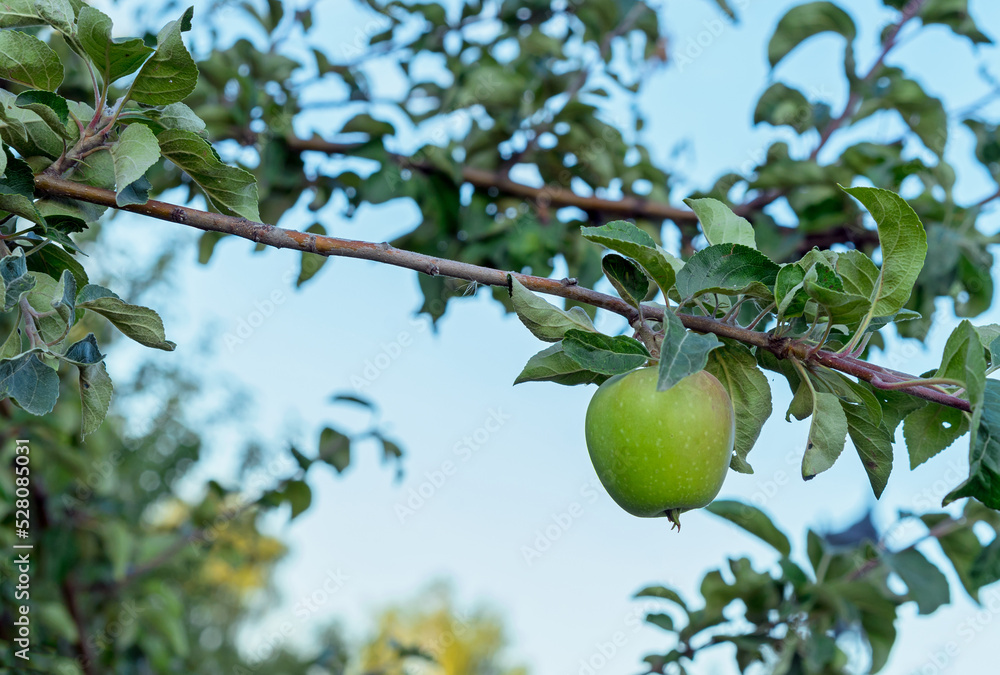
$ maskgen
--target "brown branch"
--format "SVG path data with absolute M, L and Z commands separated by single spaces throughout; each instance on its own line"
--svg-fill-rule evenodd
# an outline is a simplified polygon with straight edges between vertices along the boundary
M 572 206 L 587 211 L 596 211 L 626 217 L 642 217 L 652 219 L 668 219 L 680 223 L 693 223 L 697 221 L 696 215 L 690 210 L 674 207 L 670 205 L 633 196 L 628 196 L 621 199 L 610 199 L 582 196 L 567 188 L 551 185 L 536 187 L 513 181 L 499 171 L 492 171 L 470 167 L 460 167 L 462 180 L 480 189 L 494 188 L 505 194 L 533 201 L 539 208 Z M 330 142 L 315 135 L 307 139 L 289 135 L 285 140 L 289 148 L 298 151 L 314 151 L 330 154 L 350 155 L 358 150 L 362 144 Z M 438 171 L 433 165 L 400 155 L 390 154 L 392 159 L 404 166 L 422 171 Z
M 78 655 L 77 661 L 85 675 L 95 675 L 96 655 L 93 650 L 93 646 L 87 634 L 87 623 L 79 605 L 78 596 L 78 589 L 73 578 L 73 572 L 69 571 L 59 584 L 60 593 L 77 631 L 77 644 L 75 645 Z M 36 475 L 32 483 L 32 489 L 38 509 L 40 528 L 44 531 L 51 529 L 51 516 L 49 507 L 48 493 Z
M 78 642 L 77 647 L 79 655 L 78 662 L 85 675 L 96 675 L 94 668 L 96 656 L 93 652 L 92 646 L 86 635 L 86 624 L 77 600 L 77 587 L 71 577 L 72 572 L 60 583 L 60 590 L 68 611 L 78 632 Z
M 982 199 L 973 206 L 973 208 L 981 209 L 995 200 L 1000 199 L 1000 189 Z
M 887 56 L 897 44 L 897 39 L 902 28 L 918 14 L 923 5 L 925 0 L 911 0 L 904 6 L 900 18 L 890 29 L 877 60 L 862 79 L 860 83 L 866 85 L 873 81 L 882 67 Z M 834 132 L 853 117 L 855 109 L 861 98 L 861 93 L 855 88 L 850 94 L 847 102 L 841 114 L 830 122 L 821 133 L 819 142 L 810 155 L 810 159 L 815 160 Z
M 271 225 L 152 200 L 140 205 L 117 206 L 115 192 L 42 174 L 35 176 L 36 191 L 45 195 L 79 200 L 204 230 L 234 235 L 261 244 L 327 256 L 358 258 L 409 269 L 433 276 L 445 276 L 497 287 L 507 287 L 509 274 L 530 290 L 585 303 L 624 316 L 630 325 L 641 319 L 636 309 L 619 298 L 579 286 L 568 279 L 559 280 L 498 270 L 395 248 L 387 243 L 372 243 L 288 230 Z M 822 350 L 788 339 L 726 323 L 708 317 L 680 314 L 686 328 L 704 333 L 711 333 L 770 351 L 780 358 L 795 358 L 806 363 L 816 363 L 854 376 L 878 388 L 901 381 L 919 379 L 844 355 Z M 905 389 L 909 394 L 943 405 L 969 411 L 969 401 L 926 386 L 913 386 Z M 663 307 L 644 305 L 642 315 L 645 319 L 663 320 Z
M 698 220 L 693 211 L 634 196 L 612 199 L 582 196 L 570 189 L 554 185 L 535 187 L 511 180 L 503 171 L 493 171 L 468 167 L 460 167 L 462 180 L 481 190 L 495 189 L 504 194 L 524 199 L 542 210 L 552 207 L 576 207 L 589 213 L 599 213 L 626 218 L 642 218 L 652 220 L 670 220 L 682 228 L 691 228 Z M 845 225 L 831 230 L 805 234 L 798 251 L 804 253 L 816 246 L 824 248 L 833 243 L 853 243 L 857 246 L 878 244 L 877 233 L 868 230 L 851 228 Z M 289 148 L 299 152 L 312 151 L 335 155 L 352 155 L 364 144 L 331 142 L 317 136 L 302 138 L 290 134 L 285 140 Z M 778 191 L 769 191 L 733 209 L 738 215 L 749 217 L 784 194 Z M 390 154 L 391 158 L 401 166 L 427 173 L 441 171 L 437 166 L 402 155 Z

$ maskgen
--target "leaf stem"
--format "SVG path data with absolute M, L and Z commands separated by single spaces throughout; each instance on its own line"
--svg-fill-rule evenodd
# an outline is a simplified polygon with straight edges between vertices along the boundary
M 772 302 L 766 307 L 746 326 L 747 330 L 752 330 L 768 315 L 773 312 L 776 307 L 776 303 Z
M 964 383 L 948 378 L 917 378 L 913 379 L 888 382 L 880 380 L 881 384 L 880 388 L 884 390 L 893 390 L 904 389 L 919 386 L 943 385 L 950 386 L 964 387 Z

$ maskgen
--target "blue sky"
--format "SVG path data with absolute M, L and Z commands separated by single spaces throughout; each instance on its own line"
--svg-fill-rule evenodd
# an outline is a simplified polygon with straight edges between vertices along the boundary
M 215 388 L 252 392 L 242 425 L 214 430 L 205 475 L 230 476 L 244 437 L 312 450 L 319 429 L 329 422 L 363 426 L 364 418 L 329 406 L 329 394 L 358 387 L 381 406 L 383 423 L 406 445 L 405 478 L 397 484 L 373 446 L 359 446 L 346 476 L 313 470 L 313 507 L 285 530 L 293 552 L 277 571 L 282 601 L 260 600 L 267 614 L 247 645 L 286 620 L 296 626 L 293 642 L 309 646 L 310 630 L 338 618 L 353 637 L 363 637 L 375 612 L 398 600 L 410 598 L 434 579 L 450 580 L 463 607 L 484 603 L 503 613 L 516 657 L 538 673 L 580 673 L 580 663 L 619 641 L 603 672 L 636 672 L 642 655 L 670 648 L 666 634 L 636 622 L 645 606 L 629 597 L 650 582 L 673 585 L 692 600 L 702 573 L 731 557 L 750 556 L 759 568 L 775 563 L 775 553 L 707 514 L 687 513 L 682 533 L 671 533 L 666 521 L 635 519 L 619 509 L 599 488 L 583 442 L 583 418 L 593 387 L 566 388 L 548 384 L 510 385 L 526 360 L 543 346 L 486 295 L 454 305 L 436 333 L 414 313 L 420 302 L 415 273 L 354 260 L 331 260 L 319 276 L 298 293 L 291 287 L 299 256 L 278 250 L 252 256 L 246 242 L 224 241 L 207 268 L 194 263 L 195 234 L 169 224 L 122 216 L 106 232 L 127 253 L 104 266 L 123 273 L 140 269 L 144 253 L 175 245 L 183 257 L 173 289 L 160 295 L 158 309 L 183 305 L 184 311 L 165 311 L 168 334 L 180 346 L 162 362 L 190 364 Z M 837 111 L 847 97 L 841 75 L 843 40 L 831 36 L 813 40 L 769 74 L 765 55 L 766 39 L 790 2 L 736 1 L 742 21 L 732 26 L 710 2 L 669 2 L 661 13 L 676 57 L 706 31 L 713 37 L 696 57 L 654 72 L 639 101 L 648 118 L 644 134 L 656 158 L 688 179 L 677 187 L 679 197 L 755 160 L 770 140 L 785 132 L 752 125 L 753 105 L 772 77 L 827 97 Z M 806 527 L 840 528 L 874 505 L 878 524 L 888 526 L 898 509 L 931 509 L 966 473 L 966 439 L 910 473 L 902 446 L 885 495 L 876 506 L 863 470 L 850 448 L 833 469 L 805 485 L 797 475 L 809 423 L 785 423 L 782 413 L 790 399 L 785 382 L 772 380 L 775 410 L 750 458 L 757 472 L 750 476 L 730 473 L 721 496 L 752 501 L 767 510 L 801 544 Z M 981 672 L 1000 633 L 1000 588 L 983 594 L 993 610 L 978 610 L 956 585 L 953 605 L 925 619 L 906 609 L 888 673 Z M 950 109 L 962 108 L 986 92 L 975 71 L 982 62 L 1000 72 L 1000 49 L 974 49 L 939 26 L 903 43 L 888 61 L 905 67 Z M 361 210 L 352 221 L 328 211 L 324 224 L 333 235 L 375 241 L 387 240 L 419 223 L 414 205 L 401 202 Z M 893 356 L 876 354 L 877 361 L 916 373 L 934 367 L 955 319 L 944 302 L 927 344 L 892 341 Z M 367 18 L 339 1 L 320 4 L 316 30 L 334 55 L 366 31 Z M 992 191 L 985 171 L 970 162 L 971 136 L 958 127 L 951 129 L 948 156 L 959 168 L 958 198 L 972 201 Z M 875 0 L 841 1 L 858 21 L 857 59 L 863 70 L 875 59 L 875 37 L 890 14 Z M 304 619 L 294 610 L 337 571 L 346 580 L 337 592 Z M 1000 39 L 1000 4 L 970 0 L 971 10 L 985 31 Z M 224 339 L 269 298 L 275 308 L 240 345 Z M 890 140 L 898 134 L 899 120 L 880 115 L 861 130 L 869 140 Z M 698 672 L 735 673 L 722 648 Z M 118 357 L 109 362 L 115 376 L 126 377 L 136 361 Z M 979 222 L 990 233 L 1000 228 L 995 210 Z M 920 532 L 903 529 L 893 540 L 904 546 Z M 311 118 L 320 132 L 338 128 L 330 120 Z M 853 137 L 832 141 L 828 158 Z M 807 153 L 815 138 L 792 146 Z M 998 321 L 993 309 L 976 323 Z M 615 331 L 614 317 L 598 325 Z M 939 560 L 933 545 L 921 548 Z

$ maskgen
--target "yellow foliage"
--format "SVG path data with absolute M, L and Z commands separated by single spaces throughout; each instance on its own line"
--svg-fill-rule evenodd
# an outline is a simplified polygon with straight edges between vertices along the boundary
M 506 643 L 501 624 L 496 617 L 483 611 L 463 612 L 454 608 L 447 589 L 437 586 L 420 598 L 418 609 L 394 607 L 384 612 L 379 618 L 376 635 L 361 649 L 361 672 L 383 675 L 524 675 L 525 668 L 506 666 L 500 662 Z

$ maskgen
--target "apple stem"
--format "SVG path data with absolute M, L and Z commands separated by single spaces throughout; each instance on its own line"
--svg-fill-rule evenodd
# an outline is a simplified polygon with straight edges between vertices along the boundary
M 675 529 L 680 533 L 681 525 L 679 518 L 681 513 L 681 509 L 675 508 L 664 511 L 668 520 L 672 523 L 671 530 Z

